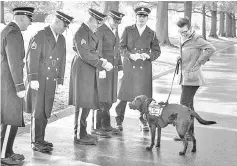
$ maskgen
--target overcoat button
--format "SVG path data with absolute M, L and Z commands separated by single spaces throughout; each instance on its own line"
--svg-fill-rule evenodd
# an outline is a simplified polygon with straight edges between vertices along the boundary
M 56 81 L 55 77 L 54 80 L 55 81 Z
M 135 68 L 135 66 L 132 67 Z
M 59 60 L 59 58 L 56 59 Z
M 57 67 L 56 70 L 57 72 Z
M 46 77 L 47 81 L 49 78 L 50 77 Z
M 50 67 L 48 67 L 48 70 L 50 70 Z
M 142 66 L 140 66 L 140 69 L 142 69 Z
M 52 56 L 48 57 L 51 59 L 52 59 Z

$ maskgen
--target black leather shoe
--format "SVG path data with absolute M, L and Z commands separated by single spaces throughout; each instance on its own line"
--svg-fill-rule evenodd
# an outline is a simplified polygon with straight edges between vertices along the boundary
M 115 135 L 120 134 L 121 133 L 119 129 L 114 128 L 111 126 L 103 128 L 102 129 L 108 132 L 110 132 Z
M 23 161 L 25 159 L 24 155 L 20 154 L 13 153 L 11 156 L 8 156 L 14 160 L 18 160 Z
M 1 158 L 1 165 L 21 165 L 24 163 L 22 161 L 18 160 L 13 160 L 13 158 L 9 157 L 7 158 Z
M 123 126 L 121 125 L 117 125 L 116 128 L 117 129 L 121 131 L 123 131 Z
M 110 133 L 105 131 L 101 129 L 95 129 L 97 130 L 92 130 L 91 133 L 94 134 L 95 134 L 103 138 L 111 138 L 111 134 Z
M 37 143 L 32 143 L 32 148 L 34 151 L 38 151 L 42 153 L 48 153 L 52 151 L 53 150 L 52 147 L 46 146 L 40 142 L 35 142 Z
M 45 141 L 42 141 L 43 144 L 50 147 L 53 147 L 53 144 L 50 142 L 43 140 Z
M 87 139 L 89 138 L 84 137 L 80 139 L 78 139 L 74 138 L 74 143 L 82 145 L 96 145 L 97 143 L 97 141 L 95 139 L 91 138 Z

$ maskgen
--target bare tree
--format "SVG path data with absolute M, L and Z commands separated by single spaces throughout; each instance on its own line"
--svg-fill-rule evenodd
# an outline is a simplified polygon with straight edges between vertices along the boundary
M 1 13 L 0 18 L 0 23 L 6 24 L 5 23 L 4 18 L 4 1 L 0 1 L 0 6 L 1 10 L 0 15 Z
M 185 1 L 184 4 L 184 17 L 188 17 L 191 23 L 192 9 L 192 1 Z
M 205 20 L 206 14 L 206 8 L 205 10 L 206 7 L 205 2 L 202 7 L 202 14 L 203 18 L 202 23 L 202 35 L 205 40 L 206 40 L 206 18 Z
M 160 43 L 160 45 L 165 45 L 174 46 L 170 43 L 168 35 L 168 1 L 158 1 L 157 9 L 156 14 L 156 31 L 157 37 Z
M 103 13 L 106 14 L 107 14 L 109 10 L 111 10 L 118 11 L 119 9 L 119 1 L 104 1 L 103 6 L 103 10 L 104 8 Z
M 235 37 L 236 37 L 236 25 L 235 12 L 232 16 L 232 36 Z
M 217 2 L 212 2 L 211 17 L 211 30 L 209 36 L 211 37 L 218 38 L 216 31 L 217 33 Z
M 219 28 L 219 35 L 221 36 L 225 36 L 224 29 L 224 27 L 225 23 L 224 25 L 225 21 L 225 15 L 223 11 L 220 11 L 220 15 L 219 13 L 220 17 Z
M 232 23 L 231 19 L 232 21 L 231 14 L 227 12 L 225 12 L 226 16 L 226 23 L 225 36 L 228 37 L 233 37 L 232 32 L 232 26 L 231 21 Z

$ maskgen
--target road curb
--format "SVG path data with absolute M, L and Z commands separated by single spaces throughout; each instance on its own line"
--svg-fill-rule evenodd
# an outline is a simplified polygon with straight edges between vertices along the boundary
M 74 112 L 74 107 L 72 106 L 70 106 L 66 108 L 61 111 L 56 113 L 52 115 L 51 116 L 49 120 L 48 118 L 48 124 L 53 122 L 59 119 L 72 115 Z M 17 135 L 21 135 L 25 133 L 29 133 L 30 131 L 30 129 L 31 123 L 28 123 L 24 126 L 26 127 L 19 127 L 18 130 Z

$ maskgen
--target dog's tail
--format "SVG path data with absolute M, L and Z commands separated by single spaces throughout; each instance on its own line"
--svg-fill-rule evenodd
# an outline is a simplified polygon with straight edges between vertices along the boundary
M 196 118 L 199 123 L 205 125 L 209 125 L 216 124 L 216 122 L 214 121 L 209 121 L 205 120 L 198 115 L 195 111 L 191 110 L 190 111 L 192 116 Z

